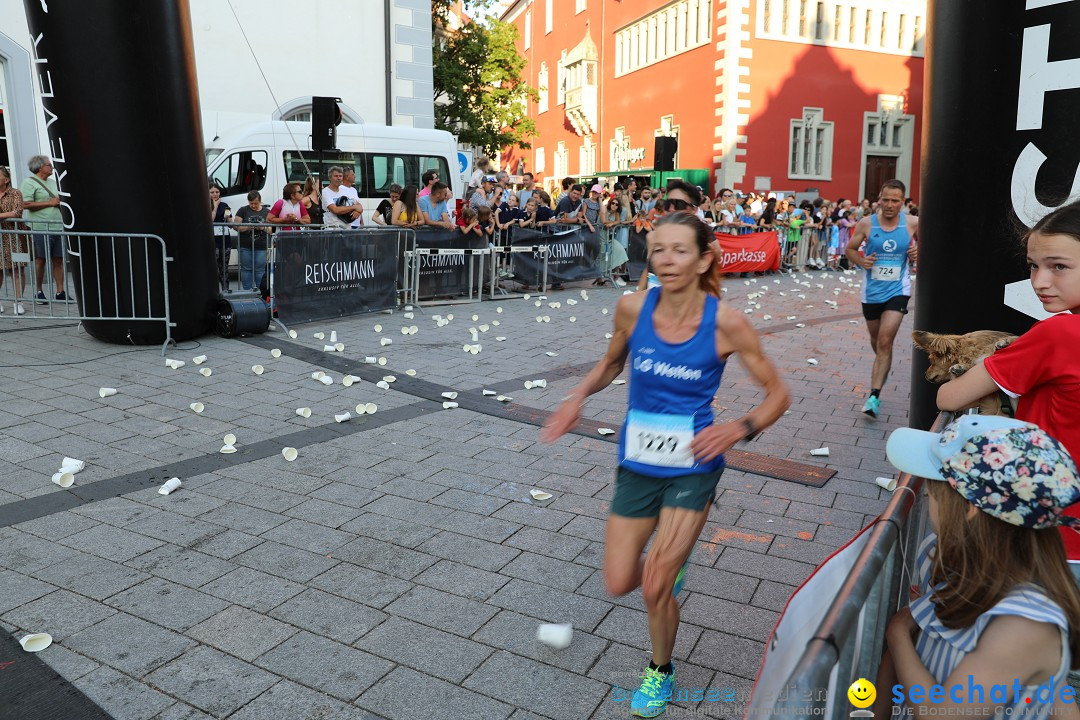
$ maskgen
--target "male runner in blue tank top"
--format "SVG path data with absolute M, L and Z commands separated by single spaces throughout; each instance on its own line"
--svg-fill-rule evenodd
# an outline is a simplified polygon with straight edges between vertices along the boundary
M 630 359 L 629 405 L 619 444 L 619 466 L 613 500 L 606 525 L 603 569 L 606 590 L 620 596 L 641 587 L 648 615 L 653 659 L 630 703 L 634 716 L 657 717 L 672 697 L 676 676 L 671 657 L 680 620 L 676 596 L 682 586 L 688 559 L 705 523 L 724 464 L 723 452 L 774 423 L 789 405 L 788 390 L 763 352 L 757 334 L 742 313 L 720 302 L 718 278 L 711 246 L 712 229 L 688 212 L 670 212 L 659 220 L 649 239 L 651 264 L 662 285 L 621 297 L 616 308 L 614 334 L 605 356 L 551 416 L 540 436 L 549 443 L 574 428 L 580 419 L 584 398 L 609 386 Z M 765 398 L 759 406 L 737 420 L 716 423 L 711 409 L 726 361 L 735 352 L 746 370 L 765 390 Z M 656 536 L 645 559 L 641 554 L 655 530 Z
M 854 228 L 845 254 L 853 267 L 861 267 L 866 271 L 861 291 L 862 307 L 875 357 L 871 375 L 871 392 L 862 409 L 863 413 L 876 418 L 880 408 L 880 393 L 887 379 L 891 367 L 893 343 L 907 309 L 911 293 L 910 261 L 914 261 L 917 255 L 918 218 L 902 212 L 906 191 L 904 183 L 895 179 L 884 182 L 879 195 L 877 212 L 860 220 Z M 860 247 L 865 241 L 866 245 L 861 254 Z

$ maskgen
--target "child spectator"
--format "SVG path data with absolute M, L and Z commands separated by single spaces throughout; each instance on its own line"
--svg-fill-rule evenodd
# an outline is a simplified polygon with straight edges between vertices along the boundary
M 927 479 L 931 532 L 920 548 L 917 566 L 921 595 L 894 615 L 886 631 L 887 650 L 876 683 L 881 689 L 944 686 L 945 700 L 933 699 L 933 693 L 908 694 L 907 701 L 916 716 L 960 712 L 977 716 L 1049 718 L 1080 648 L 1080 593 L 1066 563 L 1063 544 L 1055 526 L 1076 527 L 1080 521 L 1062 514 L 1062 509 L 1080 499 L 1080 484 L 1075 463 L 1063 445 L 1034 424 L 997 416 L 965 415 L 938 434 L 905 428 L 894 431 L 887 442 L 887 457 L 898 469 Z M 879 717 L 891 717 L 890 692 L 880 693 Z M 992 688 L 1005 684 L 1007 698 L 995 697 Z M 958 698 L 949 691 L 957 685 L 965 690 Z
M 479 230 L 478 235 L 489 239 L 493 236 L 495 225 L 492 215 L 492 210 L 490 206 L 482 206 L 477 209 L 476 223 Z
M 498 227 L 501 231 L 505 231 L 512 225 L 518 223 L 524 216 L 520 208 L 517 195 L 511 193 L 508 197 L 507 201 L 500 206 L 498 217 Z
M 1080 359 L 1076 351 L 1080 346 L 1080 200 L 1057 209 L 1038 222 L 1024 237 L 1032 287 L 1047 312 L 1059 314 L 1038 322 L 1009 346 L 988 357 L 957 378 L 941 386 L 937 395 L 937 405 L 944 410 L 959 410 L 977 403 L 978 399 L 999 389 L 1019 399 L 1015 415 L 1017 419 L 1035 423 L 1060 440 L 1074 458 L 1080 457 Z M 1080 536 L 1067 532 L 1064 543 L 1070 560 L 1080 560 Z M 1067 509 L 1066 515 L 1080 518 L 1080 504 Z
M 464 206 L 458 218 L 457 224 L 463 235 L 468 235 L 473 234 L 479 236 L 483 234 L 479 227 L 477 221 L 477 212 L 468 206 Z

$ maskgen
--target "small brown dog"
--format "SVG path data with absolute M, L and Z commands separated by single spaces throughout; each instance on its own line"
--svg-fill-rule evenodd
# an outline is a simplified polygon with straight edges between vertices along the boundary
M 960 376 L 979 361 L 1010 344 L 1017 336 L 1002 332 L 982 330 L 961 335 L 939 334 L 923 331 L 913 331 L 912 336 L 915 345 L 928 353 L 930 363 L 925 373 L 925 378 L 935 384 L 941 384 Z M 1000 391 L 981 398 L 978 405 L 981 414 L 1004 415 L 1012 417 L 1016 402 Z

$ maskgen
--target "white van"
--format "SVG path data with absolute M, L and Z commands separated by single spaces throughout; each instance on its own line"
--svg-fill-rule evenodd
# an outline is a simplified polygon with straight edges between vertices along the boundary
M 269 206 L 279 199 L 286 182 L 297 182 L 303 185 L 309 175 L 315 175 L 327 182 L 327 168 L 334 165 L 355 169 L 357 176 L 356 187 L 364 210 L 364 223 L 370 226 L 376 206 L 388 196 L 391 184 L 422 186 L 421 175 L 429 169 L 437 171 L 441 182 L 448 184 L 455 198 L 461 198 L 465 191 L 458 171 L 457 146 L 453 135 L 445 131 L 364 124 L 343 123 L 337 126 L 337 150 L 320 153 L 310 150 L 311 127 L 309 122 L 268 121 L 239 127 L 212 141 L 205 151 L 209 181 L 221 188 L 222 198 L 234 212 L 246 205 L 248 191 L 258 190 L 265 205 Z

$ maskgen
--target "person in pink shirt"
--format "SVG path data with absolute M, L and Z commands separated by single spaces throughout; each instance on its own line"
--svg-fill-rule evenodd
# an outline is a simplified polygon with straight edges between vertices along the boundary
M 432 186 L 440 180 L 437 170 L 426 170 L 422 176 L 423 187 L 419 192 L 417 197 L 424 197 L 430 195 Z

